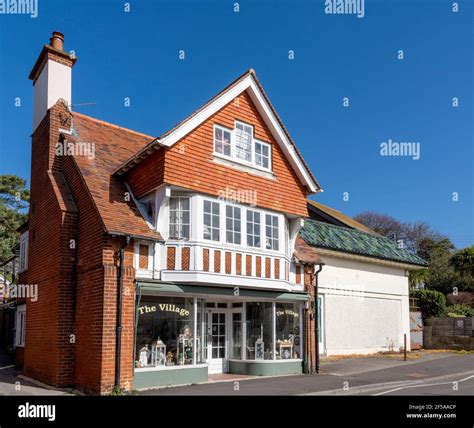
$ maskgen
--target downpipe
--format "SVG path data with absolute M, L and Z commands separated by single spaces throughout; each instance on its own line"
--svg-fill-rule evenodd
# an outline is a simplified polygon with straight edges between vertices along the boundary
M 117 308 L 116 341 L 116 354 L 115 377 L 115 388 L 116 390 L 120 389 L 121 367 L 121 349 L 122 327 L 122 321 L 123 285 L 124 263 L 124 254 L 125 248 L 129 245 L 130 241 L 130 236 L 125 236 L 125 240 L 124 244 L 120 247 L 119 252 L 119 268 L 117 280 L 118 283 Z

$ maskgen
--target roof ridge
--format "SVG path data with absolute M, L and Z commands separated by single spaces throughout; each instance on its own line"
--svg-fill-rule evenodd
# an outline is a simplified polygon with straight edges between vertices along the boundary
M 156 137 L 127 128 L 108 122 L 89 116 L 82 113 L 77 112 L 73 111 L 75 112 L 71 112 L 72 115 L 82 117 L 95 122 L 99 124 L 117 129 L 131 133 L 149 138 L 155 141 Z

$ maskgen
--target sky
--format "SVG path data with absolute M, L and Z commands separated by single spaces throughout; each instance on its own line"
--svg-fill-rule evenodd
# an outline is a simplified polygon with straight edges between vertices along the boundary
M 467 0 L 364 0 L 363 16 L 326 13 L 325 0 L 195 1 L 109 0 L 81 1 L 38 0 L 38 16 L 0 14 L 0 174 L 16 174 L 29 180 L 30 171 L 33 89 L 28 75 L 43 45 L 48 42 L 52 31 L 62 31 L 65 36 L 65 49 L 74 51 L 78 59 L 73 71 L 73 110 L 157 137 L 184 118 L 250 67 L 254 69 L 265 90 L 324 191 L 311 197 L 351 216 L 367 210 L 388 214 L 402 221 L 425 221 L 460 247 L 474 244 L 473 207 L 473 1 Z M 382 156 L 382 146 L 390 142 L 413 142 L 411 156 Z M 130 106 L 125 106 L 124 99 L 129 98 Z

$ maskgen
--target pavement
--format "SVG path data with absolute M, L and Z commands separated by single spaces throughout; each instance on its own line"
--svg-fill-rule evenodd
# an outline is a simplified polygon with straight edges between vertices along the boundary
M 0 350 L 0 396 L 9 395 L 27 395 L 34 396 L 57 395 L 65 395 L 65 392 L 52 389 L 45 385 L 38 384 L 27 379 L 22 376 L 20 371 L 16 370 L 13 361 L 12 357 L 7 354 L 4 350 Z
M 376 356 L 347 358 L 323 361 L 319 375 L 303 375 L 253 378 L 246 380 L 234 380 L 186 386 L 139 391 L 138 395 L 470 395 L 474 395 L 474 354 L 463 354 L 444 352 L 419 352 L 420 358 L 405 360 L 401 357 Z

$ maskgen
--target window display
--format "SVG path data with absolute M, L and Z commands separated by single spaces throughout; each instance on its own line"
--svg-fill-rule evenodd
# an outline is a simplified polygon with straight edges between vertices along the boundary
M 269 302 L 248 302 L 247 305 L 246 317 L 247 331 L 247 344 L 246 342 L 247 359 L 258 359 L 273 360 L 273 345 L 274 341 L 273 334 L 273 305 Z
M 276 359 L 283 359 L 300 358 L 300 344 L 301 340 L 300 335 L 300 305 L 289 303 L 277 303 L 275 312 L 276 318 Z
M 136 358 L 135 363 L 136 368 L 172 366 L 177 365 L 189 365 L 202 362 L 202 339 L 201 334 L 203 330 L 198 321 L 195 326 L 195 317 L 201 319 L 202 307 L 203 303 L 201 299 L 170 297 L 158 297 L 144 296 L 140 300 L 137 312 Z M 194 330 L 199 334 L 194 338 Z M 195 300 L 197 311 L 195 315 Z

